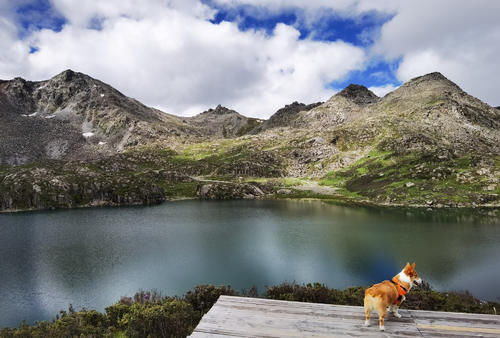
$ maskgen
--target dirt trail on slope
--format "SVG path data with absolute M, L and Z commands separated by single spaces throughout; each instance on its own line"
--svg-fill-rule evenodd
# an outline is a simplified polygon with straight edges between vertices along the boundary
M 304 183 L 305 184 L 289 187 L 297 190 L 306 191 L 311 191 L 317 194 L 324 195 L 335 195 L 338 188 L 334 188 L 327 186 L 322 186 L 317 183 L 319 182 L 313 181 L 303 181 Z

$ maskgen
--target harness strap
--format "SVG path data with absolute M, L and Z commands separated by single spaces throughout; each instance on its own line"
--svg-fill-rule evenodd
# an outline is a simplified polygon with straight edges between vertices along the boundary
M 407 289 L 393 279 L 395 279 L 395 277 L 390 281 L 396 286 L 398 293 L 398 297 L 394 303 L 395 304 L 399 304 L 402 299 L 402 298 L 408 291 Z

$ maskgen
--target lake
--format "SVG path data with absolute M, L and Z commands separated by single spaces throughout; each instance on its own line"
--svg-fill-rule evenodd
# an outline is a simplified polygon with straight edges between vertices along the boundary
M 470 210 L 440 210 L 436 211 L 400 210 L 342 207 L 320 202 L 288 201 L 191 201 L 169 202 L 158 206 L 85 209 L 9 214 L 0 214 L 0 327 L 18 325 L 23 318 L 31 322 L 51 319 L 71 303 L 77 309 L 83 307 L 100 310 L 118 301 L 121 296 L 132 296 L 136 291 L 156 289 L 167 295 L 181 295 L 198 284 L 229 284 L 238 290 L 256 285 L 261 293 L 269 286 L 286 281 L 326 283 L 329 287 L 343 288 L 360 285 L 369 285 L 391 277 L 400 271 L 407 261 L 415 261 L 420 276 L 438 290 L 470 290 L 475 296 L 489 300 L 499 300 L 500 294 L 500 218 L 481 216 Z

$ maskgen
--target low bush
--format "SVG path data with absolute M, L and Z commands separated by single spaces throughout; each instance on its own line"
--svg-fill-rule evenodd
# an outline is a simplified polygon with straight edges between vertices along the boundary
M 188 292 L 182 297 L 164 297 L 155 291 L 151 292 L 141 291 L 132 297 L 122 297 L 119 302 L 106 308 L 104 313 L 83 309 L 76 312 L 71 305 L 67 311 L 61 311 L 52 322 L 43 321 L 30 325 L 24 322 L 17 328 L 5 328 L 0 331 L 0 337 L 12 338 L 16 337 L 114 337 L 186 337 L 192 332 L 202 317 L 213 305 L 221 295 L 239 295 L 236 291 L 229 286 L 200 285 Z M 480 301 L 467 292 L 436 292 L 427 283 L 421 287 L 412 289 L 402 306 L 408 309 L 496 314 L 497 309 L 500 309 L 500 303 Z M 333 289 L 319 283 L 301 285 L 294 283 L 283 283 L 267 289 L 263 297 L 271 299 L 346 305 L 362 305 L 365 287 L 353 287 L 343 290 Z M 253 287 L 248 291 L 243 291 L 243 296 L 258 296 L 257 288 Z

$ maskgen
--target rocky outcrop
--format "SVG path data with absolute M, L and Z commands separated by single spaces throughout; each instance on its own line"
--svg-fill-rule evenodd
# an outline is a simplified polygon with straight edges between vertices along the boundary
M 342 96 L 357 104 L 362 106 L 378 102 L 380 98 L 364 86 L 355 84 L 350 84 L 350 85 L 337 94 L 340 96 Z
M 210 109 L 194 117 L 185 119 L 190 124 L 198 128 L 204 137 L 215 138 L 232 138 L 244 135 L 259 125 L 262 121 L 258 119 L 248 118 L 231 109 L 219 105 L 214 109 Z
M 29 173 L 23 172 L 5 176 L 1 184 L 0 201 L 0 210 L 29 210 L 63 208 L 88 206 L 125 205 L 145 205 L 162 203 L 166 199 L 164 190 L 157 185 L 147 180 L 139 178 L 111 177 L 94 176 L 81 173 L 72 176 L 58 175 L 51 171 L 44 168 L 38 168 Z
M 264 197 L 265 193 L 258 186 L 251 184 L 243 184 L 224 182 L 213 182 L 209 183 L 203 183 L 199 185 L 197 189 L 197 193 L 200 199 L 209 200 L 219 200 L 242 199 L 256 199 Z
M 321 130 L 330 129 L 347 122 L 362 118 L 364 111 L 381 100 L 372 92 L 363 86 L 351 84 L 346 88 L 333 96 L 326 102 L 308 111 L 304 111 L 300 112 L 294 121 L 293 126 L 299 128 L 307 128 L 315 130 Z
M 144 205 L 157 204 L 176 196 L 176 191 L 180 188 L 186 189 L 192 186 L 193 190 L 190 194 L 194 197 L 196 184 L 192 178 L 179 172 L 163 169 L 161 162 L 157 163 L 151 162 L 145 167 L 143 162 L 136 162 L 137 157 L 119 155 L 101 161 L 89 162 L 67 162 L 57 161 L 43 164 L 5 168 L 0 170 L 0 211 L 31 210 L 93 206 L 120 205 Z M 184 189 L 183 194 L 188 193 Z
M 260 126 L 251 131 L 252 134 L 256 134 L 263 131 L 274 128 L 291 126 L 294 120 L 298 117 L 298 113 L 304 111 L 308 111 L 322 104 L 324 102 L 320 102 L 307 105 L 303 103 L 299 103 L 296 101 L 291 104 L 284 106 L 286 107 L 281 108 L 275 113 L 267 120 L 263 122 Z

